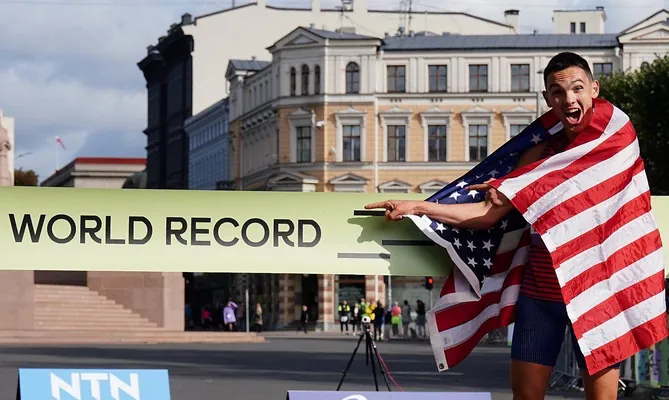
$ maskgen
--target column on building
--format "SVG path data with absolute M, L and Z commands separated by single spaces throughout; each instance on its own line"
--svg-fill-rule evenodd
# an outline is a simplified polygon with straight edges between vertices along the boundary
M 279 279 L 279 316 L 277 326 L 278 329 L 286 327 L 300 317 L 296 310 L 296 289 L 294 276 L 290 274 L 280 274 Z
M 339 326 L 335 322 L 336 315 L 335 312 L 336 308 L 335 291 L 335 275 L 331 274 L 318 275 L 318 313 L 317 330 L 330 331 Z
M 387 305 L 386 286 L 384 282 L 384 275 L 367 275 L 365 278 L 365 298 L 368 303 L 371 302 L 381 301 L 381 303 L 385 306 Z M 375 276 L 378 278 L 378 293 L 377 288 L 375 281 Z

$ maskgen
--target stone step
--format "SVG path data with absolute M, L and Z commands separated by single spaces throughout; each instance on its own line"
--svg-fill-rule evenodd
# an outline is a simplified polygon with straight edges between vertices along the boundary
M 84 301 L 98 301 L 103 302 L 114 303 L 113 301 L 105 297 L 100 295 L 96 295 L 91 293 L 92 294 L 68 294 L 70 295 L 62 294 L 34 294 L 33 299 L 36 301 L 44 302 L 53 301 L 77 302 Z
M 125 319 L 89 321 L 85 320 L 84 321 L 78 320 L 42 320 L 34 320 L 35 327 L 42 329 L 46 329 L 62 327 L 72 329 L 76 329 L 86 327 L 95 328 L 100 330 L 114 328 L 124 329 L 128 327 L 158 327 L 158 325 L 147 320 Z
M 85 309 L 73 308 L 66 308 L 62 306 L 54 305 L 45 306 L 40 304 L 39 306 L 35 307 L 34 314 L 36 316 L 40 316 L 44 315 L 47 316 L 51 315 L 62 316 L 74 316 L 82 318 L 91 317 L 95 317 L 99 312 L 104 312 L 104 315 L 116 315 L 120 316 L 139 315 L 134 313 L 130 310 L 119 306 L 115 307 L 89 307 Z
M 216 332 L 204 333 L 200 332 L 158 331 L 144 330 L 146 331 L 131 331 L 127 332 L 115 331 L 104 334 L 98 332 L 66 331 L 59 332 L 55 331 L 0 331 L 0 344 L 43 344 L 47 345 L 66 344 L 133 344 L 180 343 L 256 343 L 265 342 L 265 337 L 252 333 L 240 333 Z
M 79 318 L 73 318 L 70 316 L 64 316 L 50 315 L 48 316 L 34 316 L 35 323 L 54 323 L 71 324 L 74 326 L 79 326 L 83 324 L 88 325 L 99 325 L 120 324 L 133 323 L 157 325 L 146 318 L 134 315 L 127 316 L 121 315 L 101 315 L 83 319 Z

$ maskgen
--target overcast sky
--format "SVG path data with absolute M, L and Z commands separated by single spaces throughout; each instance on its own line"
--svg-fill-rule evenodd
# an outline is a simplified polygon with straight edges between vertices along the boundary
M 61 166 L 78 156 L 145 156 L 146 139 L 142 132 L 145 127 L 146 103 L 145 81 L 136 64 L 145 54 L 146 46 L 153 43 L 186 11 L 195 16 L 230 6 L 232 0 L 0 0 L 0 109 L 16 120 L 16 168 L 35 169 L 42 180 L 54 172 L 58 158 Z M 617 32 L 663 8 L 669 8 L 666 0 L 507 0 L 414 0 L 414 9 L 464 11 L 502 22 L 504 8 L 519 8 L 521 29 L 529 31 L 551 32 L 551 10 L 604 6 L 608 17 L 607 32 Z M 370 8 L 399 9 L 400 0 L 366 0 Z M 311 0 L 266 0 L 267 4 L 308 7 Z M 54 139 L 60 135 L 68 151 L 59 150 Z M 323 7 L 333 7 L 338 0 L 320 0 Z M 238 5 L 249 1 L 237 0 Z

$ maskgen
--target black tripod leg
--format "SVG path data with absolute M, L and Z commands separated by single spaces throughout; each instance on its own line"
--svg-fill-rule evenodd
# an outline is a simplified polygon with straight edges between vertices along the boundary
M 361 334 L 354 351 L 351 356 L 345 369 L 344 370 L 336 391 L 339 391 L 343 383 L 344 379 L 347 374 L 350 367 L 354 359 L 360 345 L 365 335 Z
M 368 332 L 366 341 L 367 351 L 369 352 L 371 363 L 372 372 L 374 380 L 375 388 L 378 393 L 379 390 L 378 382 L 377 378 L 373 351 L 374 351 L 372 345 L 373 341 L 372 337 L 371 337 Z
M 378 363 L 381 374 L 383 377 L 386 385 L 388 389 L 388 391 L 391 391 L 387 375 L 387 372 L 381 360 L 378 350 L 374 341 L 372 341 L 373 351 L 373 356 L 375 356 Z

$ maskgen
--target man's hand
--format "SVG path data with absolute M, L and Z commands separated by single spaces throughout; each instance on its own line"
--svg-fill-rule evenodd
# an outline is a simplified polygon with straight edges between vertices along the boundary
M 471 190 L 484 191 L 486 192 L 486 200 L 494 205 L 499 206 L 504 206 L 510 204 L 510 200 L 503 194 L 492 187 L 489 183 L 493 179 L 491 179 L 481 184 L 478 184 L 467 186 L 467 189 Z
M 386 210 L 385 215 L 386 219 L 390 221 L 394 221 L 401 220 L 404 215 L 411 215 L 415 213 L 416 205 L 420 202 L 408 200 L 388 200 L 385 201 L 369 204 L 365 206 L 365 209 L 373 209 L 382 208 Z

